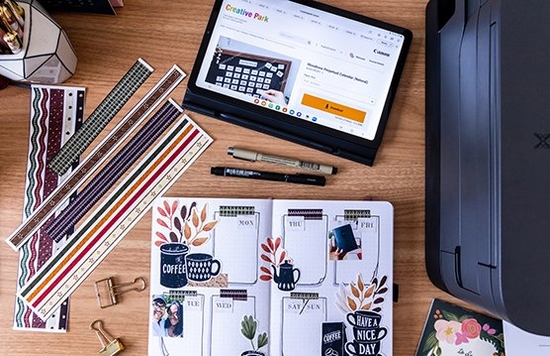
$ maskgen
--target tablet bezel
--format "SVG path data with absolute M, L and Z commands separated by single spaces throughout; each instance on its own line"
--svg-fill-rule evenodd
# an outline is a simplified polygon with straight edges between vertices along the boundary
M 183 106 L 193 111 L 197 111 L 219 119 L 267 133 L 275 136 L 306 145 L 368 165 L 372 165 L 378 148 L 381 142 L 387 123 L 412 40 L 412 32 L 407 29 L 362 15 L 311 0 L 287 0 L 292 2 L 396 33 L 403 35 L 403 45 L 397 61 L 378 126 L 374 138 L 370 140 L 286 114 L 235 98 L 198 86 L 197 81 L 202 64 L 206 61 L 210 62 L 212 58 L 205 58 L 220 11 L 223 0 L 216 0 L 211 13 L 192 71 L 189 78 Z M 365 148 L 365 158 L 361 158 L 361 147 Z M 345 151 L 356 151 L 349 155 L 345 154 Z M 280 126 L 280 133 L 276 132 Z

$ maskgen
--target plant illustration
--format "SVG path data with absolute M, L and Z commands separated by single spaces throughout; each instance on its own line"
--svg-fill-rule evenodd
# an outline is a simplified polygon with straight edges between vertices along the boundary
M 284 262 L 287 257 L 287 251 L 281 247 L 282 241 L 281 237 L 274 238 L 268 237 L 265 243 L 260 244 L 263 251 L 260 257 L 263 261 L 276 268 L 277 268 Z M 269 281 L 273 279 L 273 273 L 271 269 L 262 265 L 260 268 L 262 274 L 259 278 L 264 281 Z
M 158 240 L 154 242 L 157 247 L 167 243 L 175 242 L 184 243 L 189 246 L 199 246 L 207 242 L 211 237 L 210 232 L 217 226 L 218 220 L 207 220 L 207 206 L 206 204 L 199 210 L 196 202 L 191 203 L 188 208 L 185 204 L 179 209 L 179 201 L 175 200 L 170 204 L 168 200 L 165 200 L 162 205 L 156 208 L 161 217 L 157 218 L 156 223 L 167 232 L 156 231 L 156 236 Z
M 247 316 L 245 315 L 241 323 L 241 332 L 246 338 L 250 340 L 252 348 L 252 350 L 257 351 L 261 348 L 268 344 L 268 337 L 266 332 L 258 335 L 257 340 L 257 347 L 254 346 L 254 338 L 256 334 L 258 323 L 251 315 Z
M 382 309 L 380 305 L 385 301 L 384 295 L 389 291 L 386 285 L 387 280 L 387 276 L 383 276 L 379 281 L 375 276 L 368 286 L 364 283 L 360 274 L 359 274 L 355 283 L 353 282 L 346 286 L 342 284 L 336 294 L 336 306 L 345 314 L 359 310 L 368 310 L 376 312 L 380 312 Z

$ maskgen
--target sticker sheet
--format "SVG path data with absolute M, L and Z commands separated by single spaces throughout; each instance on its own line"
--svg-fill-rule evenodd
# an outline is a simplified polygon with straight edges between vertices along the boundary
M 62 146 L 82 124 L 85 100 L 85 88 L 77 87 L 33 85 L 31 89 L 31 101 L 30 132 L 25 192 L 24 219 L 32 213 L 66 178 L 69 172 L 61 177 L 47 167 L 47 163 L 52 159 Z M 18 289 L 22 287 L 52 256 L 60 247 L 64 245 L 65 241 L 55 242 L 40 230 L 21 248 L 19 256 Z M 50 317 L 44 320 L 37 316 L 20 298 L 16 298 L 13 328 L 20 330 L 26 330 L 56 332 L 66 332 L 68 324 L 69 300 L 64 301 L 60 308 Z
M 167 355 L 185 348 L 186 355 L 211 356 L 319 355 L 338 356 L 361 355 L 392 356 L 393 207 L 388 202 L 358 201 L 311 201 L 260 199 L 168 198 L 156 199 L 153 206 L 151 252 L 151 326 L 149 336 L 149 355 Z M 158 296 L 180 294 L 182 307 L 176 306 L 170 311 L 168 302 Z M 184 303 L 190 302 L 202 311 L 189 316 Z M 197 303 L 196 296 L 205 296 Z

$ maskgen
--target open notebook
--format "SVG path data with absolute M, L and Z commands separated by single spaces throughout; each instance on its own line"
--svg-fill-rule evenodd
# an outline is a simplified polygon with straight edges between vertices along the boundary
M 388 202 L 358 201 L 312 201 L 256 199 L 159 198 L 153 208 L 151 259 L 151 295 L 149 345 L 149 355 L 221 355 L 225 356 L 278 355 L 379 355 L 392 356 L 392 317 L 393 207 Z

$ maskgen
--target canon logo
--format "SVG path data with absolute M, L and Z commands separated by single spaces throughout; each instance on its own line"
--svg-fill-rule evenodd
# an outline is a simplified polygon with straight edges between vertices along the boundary
M 534 135 L 537 139 L 537 144 L 533 147 L 536 149 L 550 149 L 550 133 L 534 133 Z
M 388 57 L 390 57 L 390 54 L 386 52 L 381 51 L 377 49 L 374 49 L 374 53 Z

